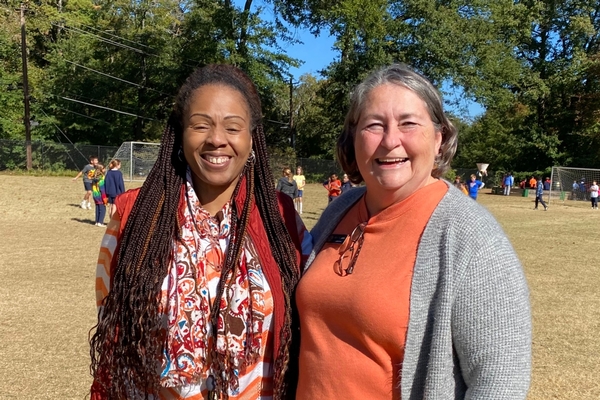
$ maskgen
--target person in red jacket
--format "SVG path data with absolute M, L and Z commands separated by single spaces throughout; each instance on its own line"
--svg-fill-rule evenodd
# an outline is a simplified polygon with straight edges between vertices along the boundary
M 180 89 L 164 133 L 158 158 L 142 187 L 117 196 L 98 261 L 96 287 L 99 320 L 91 339 L 92 400 L 136 398 L 174 399 L 199 398 L 284 398 L 295 378 L 288 367 L 298 331 L 292 328 L 291 298 L 299 278 L 304 255 L 309 253 L 312 242 L 289 197 L 273 190 L 274 177 L 269 166 L 259 96 L 255 86 L 242 71 L 232 65 L 209 65 L 192 73 Z
M 341 194 L 341 183 L 336 174 L 332 173 L 327 181 L 323 182 L 323 187 L 328 190 L 328 202 L 330 202 Z

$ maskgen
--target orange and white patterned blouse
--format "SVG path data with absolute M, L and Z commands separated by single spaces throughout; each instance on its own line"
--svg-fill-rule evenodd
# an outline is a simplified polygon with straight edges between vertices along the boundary
M 161 383 L 164 388 L 160 394 L 160 399 L 205 399 L 213 381 L 213 373 L 206 359 L 210 341 L 213 337 L 210 311 L 221 276 L 220 268 L 230 239 L 229 223 L 231 215 L 229 202 L 214 218 L 201 207 L 192 185 L 187 183 L 187 206 L 181 231 L 181 241 L 173 244 L 175 257 L 163 282 L 161 290 L 160 310 L 167 318 L 168 344 L 164 354 Z M 267 280 L 262 271 L 255 247 L 250 237 L 246 237 L 243 244 L 244 252 L 237 275 L 226 277 L 227 282 L 234 280 L 234 294 L 222 297 L 229 302 L 229 316 L 240 317 L 235 332 L 217 332 L 217 351 L 236 356 L 243 361 L 233 366 L 237 379 L 228 379 L 228 394 L 230 399 L 272 399 L 272 349 L 267 344 L 269 333 L 272 328 L 273 300 Z M 119 213 L 115 213 L 109 223 L 102 243 L 97 265 L 96 291 L 97 305 L 101 309 L 103 300 L 108 295 L 111 279 L 111 261 L 119 240 L 120 222 Z M 239 329 L 242 321 L 246 326 Z M 221 319 L 219 326 L 225 325 Z M 253 346 L 256 354 L 251 354 Z

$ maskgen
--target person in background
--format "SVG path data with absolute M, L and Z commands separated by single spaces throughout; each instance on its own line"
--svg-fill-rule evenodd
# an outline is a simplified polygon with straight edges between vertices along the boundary
M 277 191 L 287 195 L 292 199 L 296 199 L 298 190 L 297 185 L 294 179 L 290 168 L 286 167 L 283 170 L 283 175 L 278 181 L 276 188 Z
M 123 176 L 120 170 L 121 166 L 121 161 L 118 159 L 113 159 L 109 164 L 109 170 L 106 174 L 105 181 L 105 188 L 108 199 L 109 211 L 109 215 L 112 215 L 112 210 L 116 197 L 125 191 Z
M 297 196 L 294 200 L 295 208 L 298 213 L 302 216 L 303 210 L 303 193 L 306 182 L 305 176 L 303 174 L 303 169 L 301 166 L 297 166 L 296 174 L 292 177 L 295 181 L 298 188 Z
M 163 135 L 157 159 L 141 188 L 130 190 L 117 197 L 99 256 L 96 283 L 98 323 L 90 339 L 93 382 L 90 399 L 216 399 L 285 398 L 296 377 L 293 371 L 298 335 L 291 299 L 298 281 L 303 258 L 310 250 L 311 240 L 289 197 L 273 190 L 274 178 L 269 165 L 258 91 L 246 74 L 233 65 L 208 65 L 191 73 L 180 89 Z
M 543 199 L 543 190 L 544 192 L 543 182 L 541 177 L 540 177 L 536 180 L 537 184 L 536 191 L 535 205 L 534 210 L 538 210 L 538 203 L 541 203 L 544 208 L 544 211 L 547 211 L 548 208 L 546 204 Z
M 522 189 L 525 189 L 526 188 L 526 184 L 527 184 L 526 178 L 525 178 L 519 183 L 519 187 Z
M 471 174 L 470 177 L 470 181 L 468 184 L 468 189 L 469 198 L 470 196 L 473 200 L 477 200 L 477 198 L 479 190 L 483 189 L 485 185 L 482 181 L 478 180 L 475 174 Z
M 575 179 L 572 185 L 572 187 L 571 200 L 578 200 L 579 185 L 577 181 Z
M 107 227 L 104 223 L 105 216 L 106 212 L 106 205 L 108 200 L 105 189 L 105 166 L 99 163 L 96 164 L 94 176 L 92 182 L 92 194 L 95 205 L 95 225 L 101 227 Z
M 593 181 L 593 182 L 589 189 L 592 209 L 598 209 L 598 200 L 599 186 L 597 185 L 597 181 Z
M 460 188 L 462 184 L 460 176 L 456 175 L 454 179 L 453 186 L 457 188 Z
M 588 190 L 587 185 L 584 178 L 581 178 L 581 180 L 579 184 L 579 196 L 581 200 L 587 200 L 588 194 Z
M 535 177 L 533 176 L 532 175 L 529 181 L 529 188 L 532 189 L 536 189 L 537 187 L 537 181 Z
M 547 178 L 544 181 L 544 190 L 550 190 L 551 188 L 551 181 L 549 177 L 545 177 Z
M 341 194 L 342 194 L 348 191 L 354 187 L 356 186 L 349 180 L 349 179 L 347 174 L 345 172 L 343 175 L 341 189 Z
M 531 316 L 528 290 L 522 267 L 510 242 L 492 215 L 441 178 L 449 169 L 457 144 L 457 131 L 443 111 L 443 101 L 431 82 L 403 65 L 391 65 L 371 74 L 353 90 L 348 113 L 336 149 L 340 165 L 354 183 L 365 183 L 364 187 L 355 188 L 329 205 L 313 229 L 314 247 L 296 293 L 301 335 L 298 390 L 295 399 L 526 399 L 530 381 L 531 359 Z
M 504 186 L 504 194 L 505 196 L 509 196 L 511 191 L 511 189 L 514 184 L 514 179 L 511 172 L 508 172 L 508 173 L 505 177 L 503 182 Z
M 332 173 L 328 179 L 328 180 L 323 183 L 323 187 L 328 190 L 328 202 L 330 203 L 341 194 L 341 183 L 336 174 Z
M 80 204 L 81 209 L 91 209 L 92 187 L 93 180 L 95 172 L 95 168 L 98 163 L 98 159 L 97 156 L 89 156 L 89 163 L 71 180 L 76 181 L 81 175 L 83 178 L 83 182 L 85 193 L 83 199 Z

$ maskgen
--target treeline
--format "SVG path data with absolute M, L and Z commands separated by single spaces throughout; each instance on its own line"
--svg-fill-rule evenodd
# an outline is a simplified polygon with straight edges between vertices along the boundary
M 112 145 L 128 140 L 150 141 L 159 139 L 178 87 L 194 68 L 216 62 L 234 63 L 248 72 L 261 92 L 267 137 L 271 147 L 284 150 L 293 144 L 298 157 L 332 158 L 335 139 L 342 126 L 350 90 L 370 69 L 396 61 L 405 62 L 423 73 L 441 88 L 460 132 L 459 148 L 454 167 L 473 167 L 475 162 L 488 162 L 496 170 L 528 171 L 543 170 L 552 165 L 597 167 L 600 160 L 600 1 L 426 0 L 389 1 L 337 0 L 243 0 L 152 0 L 41 0 L 25 2 L 30 93 L 34 138 Z M 24 138 L 20 37 L 20 1 L 2 0 L 0 10 L 0 139 Z M 322 79 L 306 74 L 298 82 L 290 81 L 289 69 L 302 62 L 286 55 L 286 47 L 294 42 L 295 28 L 310 29 L 315 35 L 330 34 L 335 38 L 334 60 L 323 72 Z M 486 112 L 474 119 L 464 118 L 467 100 L 482 104 Z

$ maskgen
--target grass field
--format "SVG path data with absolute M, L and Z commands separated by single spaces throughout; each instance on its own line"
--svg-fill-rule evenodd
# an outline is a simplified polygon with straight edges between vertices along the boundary
M 94 287 L 95 262 L 103 230 L 93 225 L 94 211 L 77 208 L 83 193 L 81 181 L 73 182 L 68 178 L 0 175 L 0 399 L 84 399 L 90 386 L 87 336 L 96 319 Z M 529 399 L 600 399 L 600 269 L 598 254 L 600 212 L 589 209 L 587 202 L 552 202 L 548 212 L 533 210 L 532 198 L 496 196 L 483 189 L 479 201 L 493 213 L 505 229 L 521 259 L 530 285 L 534 320 L 534 360 L 533 379 Z M 312 227 L 326 204 L 326 191 L 318 185 L 309 185 L 305 192 L 304 219 L 307 226 Z

